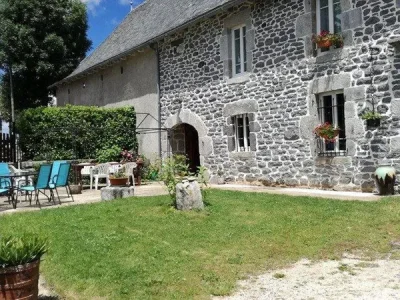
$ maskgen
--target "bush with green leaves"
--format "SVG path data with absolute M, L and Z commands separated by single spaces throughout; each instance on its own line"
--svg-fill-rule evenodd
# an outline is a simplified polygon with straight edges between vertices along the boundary
M 48 249 L 47 246 L 47 242 L 37 237 L 28 236 L 14 237 L 9 236 L 7 237 L 0 237 L 0 268 L 4 268 L 16 266 L 36 261 L 42 257 L 42 255 L 46 253 Z
M 172 200 L 175 201 L 176 195 L 176 184 L 181 182 L 182 178 L 189 175 L 189 164 L 187 164 L 187 158 L 183 155 L 176 154 L 171 157 L 165 158 L 162 165 L 160 177 L 166 186 L 169 194 Z
M 20 145 L 25 159 L 42 160 L 73 159 L 82 159 L 95 158 L 98 153 L 102 158 L 108 155 L 114 155 L 115 150 L 118 146 L 118 155 L 122 149 L 136 149 L 137 141 L 135 134 L 136 118 L 135 112 L 133 107 L 107 109 L 91 106 L 76 106 L 68 105 L 64 107 L 41 107 L 25 110 L 18 115 L 16 122 L 16 127 L 20 137 Z
M 114 145 L 109 148 L 105 148 L 99 149 L 96 153 L 96 159 L 98 163 L 114 162 L 119 162 L 121 157 L 121 149 L 119 146 L 115 145 Z

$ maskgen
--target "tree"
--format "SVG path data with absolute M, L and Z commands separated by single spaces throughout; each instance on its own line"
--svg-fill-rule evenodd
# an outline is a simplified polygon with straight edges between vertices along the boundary
M 65 77 L 74 70 L 91 46 L 91 42 L 87 37 L 88 24 L 87 20 L 86 7 L 80 0 L 0 0 L 0 67 L 3 73 L 1 77 L 3 107 L 10 108 L 10 69 L 12 69 L 15 110 L 45 105 L 48 103 L 48 86 Z

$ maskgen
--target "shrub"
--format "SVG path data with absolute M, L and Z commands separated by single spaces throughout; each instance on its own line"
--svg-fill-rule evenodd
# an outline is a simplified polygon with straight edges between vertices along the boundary
M 119 146 L 115 145 L 114 145 L 109 148 L 105 148 L 101 149 L 96 152 L 96 159 L 99 163 L 114 162 L 112 161 L 119 162 L 120 158 L 120 155 L 121 151 Z
M 74 106 L 68 105 L 64 107 L 41 107 L 24 110 L 18 117 L 16 121 L 16 127 L 20 137 L 20 143 L 21 149 L 24 154 L 24 159 L 44 160 L 67 159 L 80 159 L 95 158 L 98 151 L 102 151 L 100 154 L 105 156 L 109 150 L 118 147 L 118 150 L 123 149 L 135 149 L 137 144 L 135 133 L 136 120 L 133 107 L 110 109 L 86 106 Z
M 41 256 L 47 252 L 47 243 L 44 241 L 36 237 L 22 236 L 24 237 L 6 237 L 0 238 L 0 268 L 4 268 L 21 265 L 35 261 L 41 258 Z

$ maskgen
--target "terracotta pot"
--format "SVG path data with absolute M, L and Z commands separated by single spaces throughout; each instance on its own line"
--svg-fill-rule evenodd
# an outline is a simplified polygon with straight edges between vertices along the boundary
M 0 268 L 0 300 L 16 300 L 21 299 L 28 300 L 34 300 L 38 299 L 38 291 L 39 269 L 40 260 L 38 260 L 33 262 L 18 266 L 5 268 L 4 269 Z
M 328 40 L 323 40 L 317 43 L 318 48 L 328 48 L 332 46 L 332 42 L 331 41 L 327 39 Z
M 128 182 L 128 178 L 126 177 L 122 178 L 112 178 L 108 179 L 110 180 L 110 185 L 113 186 L 126 186 Z

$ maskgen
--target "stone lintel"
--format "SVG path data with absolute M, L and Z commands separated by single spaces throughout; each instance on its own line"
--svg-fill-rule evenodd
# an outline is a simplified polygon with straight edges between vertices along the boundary
M 252 113 L 258 112 L 258 104 L 256 100 L 238 100 L 240 101 L 233 102 L 226 105 L 223 109 L 223 114 L 225 117 L 239 115 L 239 114 Z
M 311 93 L 313 94 L 317 94 L 338 90 L 340 90 L 351 87 L 351 78 L 350 74 L 344 73 L 345 74 L 331 75 L 322 77 L 314 79 L 312 82 L 311 87 Z

